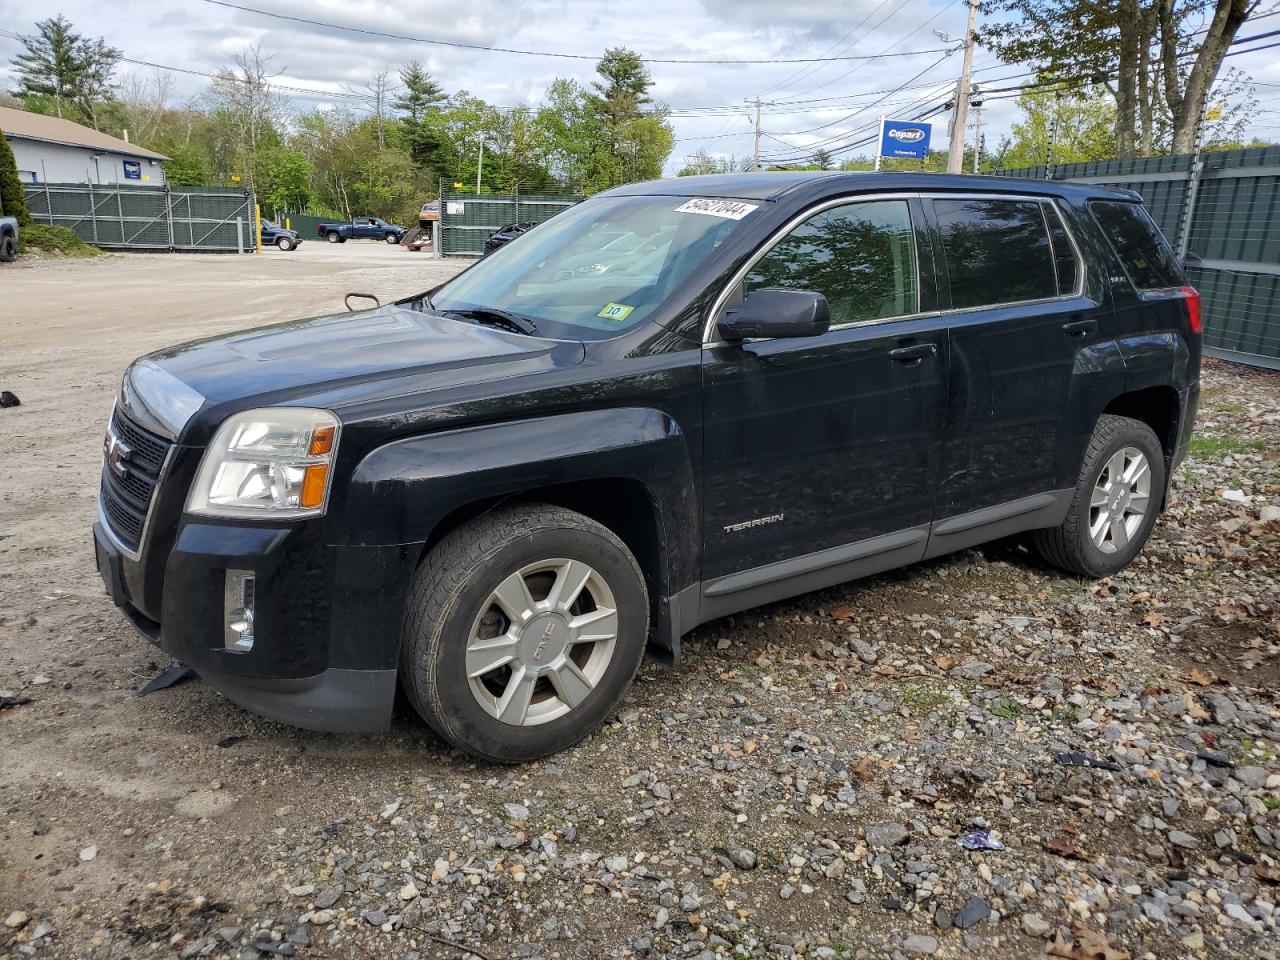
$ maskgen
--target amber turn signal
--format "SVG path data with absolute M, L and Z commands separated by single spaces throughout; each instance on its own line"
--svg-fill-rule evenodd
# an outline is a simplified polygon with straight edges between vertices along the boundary
M 335 436 L 335 427 L 331 426 L 317 427 L 312 433 L 309 448 L 309 456 L 319 456 L 329 454 L 332 449 Z
M 299 502 L 300 507 L 309 509 L 321 506 L 324 502 L 328 472 L 329 468 L 327 464 L 315 464 L 306 467 Z

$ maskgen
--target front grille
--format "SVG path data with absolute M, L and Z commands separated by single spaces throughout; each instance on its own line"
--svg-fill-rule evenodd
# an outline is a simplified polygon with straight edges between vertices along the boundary
M 104 514 L 115 536 L 127 547 L 135 551 L 139 549 L 148 513 L 151 506 L 164 464 L 171 446 L 170 442 L 140 427 L 117 409 L 112 416 L 111 431 L 128 452 L 116 461 L 123 470 L 123 476 L 111 468 L 111 463 L 104 461 L 100 484 L 100 500 Z

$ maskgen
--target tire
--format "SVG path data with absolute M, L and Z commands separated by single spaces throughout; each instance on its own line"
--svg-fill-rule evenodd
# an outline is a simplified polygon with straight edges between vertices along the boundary
M 399 243 L 399 240 L 396 234 L 390 232 L 385 234 L 384 239 L 387 244 L 391 245 L 395 245 Z
M 327 242 L 335 244 L 340 242 L 343 240 L 337 231 L 328 231 L 326 235 Z
M 17 246 L 14 237 L 10 234 L 5 234 L 0 240 L 0 262 L 6 263 L 15 261 L 17 256 Z
M 1127 566 L 1143 548 L 1155 524 L 1165 489 L 1165 466 L 1163 446 L 1150 427 L 1137 420 L 1104 414 L 1099 420 L 1087 447 L 1070 507 L 1063 522 L 1059 526 L 1034 532 L 1035 547 L 1048 562 L 1069 572 L 1092 578 L 1110 576 Z M 1139 456 L 1146 462 L 1145 475 L 1140 469 Z M 1105 538 L 1100 544 L 1095 537 Z
M 277 246 L 283 251 L 287 252 L 293 250 L 296 245 L 294 241 L 287 237 L 280 237 L 277 242 Z
M 650 610 L 645 579 L 633 555 L 615 534 L 590 518 L 561 507 L 529 503 L 497 509 L 451 532 L 423 559 L 412 586 L 401 636 L 400 677 L 408 699 L 422 718 L 449 743 L 490 761 L 514 763 L 543 757 L 577 743 L 601 724 L 630 684 L 644 655 Z M 552 611 L 560 584 L 580 582 L 565 616 Z M 512 615 L 496 602 L 497 592 L 514 584 L 515 591 L 503 590 L 526 614 Z M 590 629 L 594 614 L 597 641 L 571 643 L 572 631 Z M 488 652 L 473 646 L 489 642 Z

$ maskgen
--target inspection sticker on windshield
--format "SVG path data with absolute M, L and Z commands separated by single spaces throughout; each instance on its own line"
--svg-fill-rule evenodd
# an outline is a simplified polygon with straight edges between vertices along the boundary
M 703 198 L 691 199 L 677 208 L 675 212 L 703 214 L 733 220 L 740 220 L 756 209 L 760 205 L 734 200 Z
M 601 318 L 612 320 L 619 322 L 624 321 L 634 309 L 634 306 L 611 302 L 598 312 L 597 316 Z

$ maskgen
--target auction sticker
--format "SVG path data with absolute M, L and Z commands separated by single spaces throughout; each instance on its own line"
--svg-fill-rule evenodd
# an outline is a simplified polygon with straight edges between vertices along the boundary
M 598 312 L 597 316 L 601 318 L 613 320 L 617 322 L 621 322 L 625 320 L 634 309 L 634 306 L 611 302 Z
M 688 201 L 677 208 L 675 212 L 703 214 L 733 220 L 740 220 L 753 211 L 760 205 L 736 200 L 705 198 L 697 198 Z

